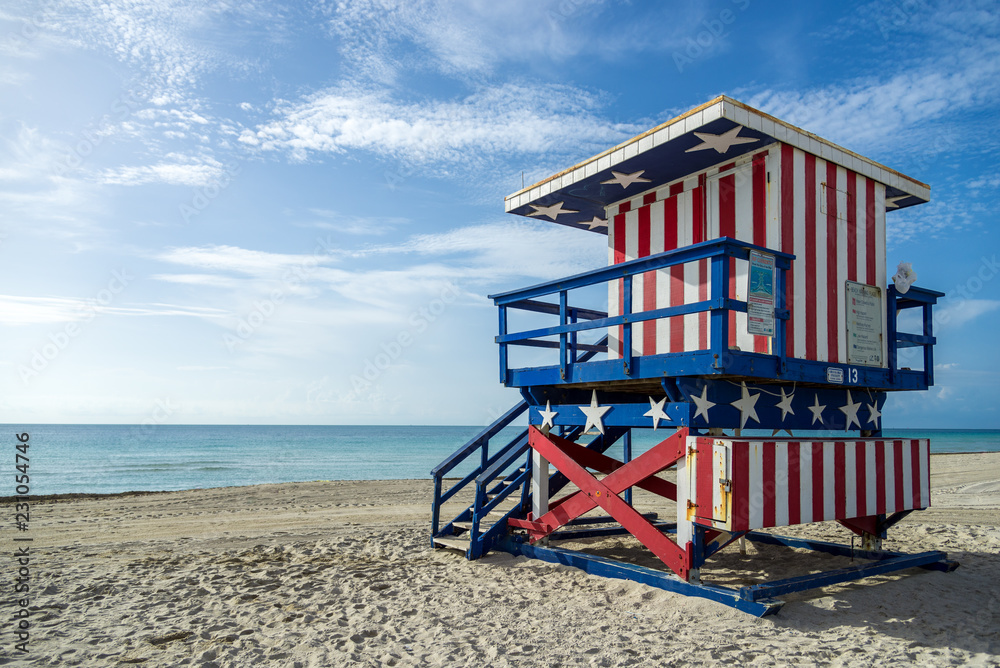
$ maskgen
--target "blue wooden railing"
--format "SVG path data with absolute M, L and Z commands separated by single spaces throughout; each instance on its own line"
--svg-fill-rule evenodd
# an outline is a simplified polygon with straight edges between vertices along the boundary
M 430 471 L 435 485 L 432 505 L 432 546 L 434 538 L 453 535 L 457 523 L 469 523 L 472 527 L 468 530 L 470 541 L 468 556 L 475 559 L 489 551 L 493 542 L 506 532 L 506 518 L 526 508 L 530 497 L 527 483 L 532 474 L 527 429 L 521 431 L 507 443 L 491 454 L 490 449 L 491 441 L 528 409 L 528 404 L 522 400 Z M 442 505 L 475 481 L 475 494 L 473 503 L 442 527 L 441 522 Z M 521 502 L 484 533 L 479 526 L 489 513 L 515 492 L 521 492 Z M 475 456 L 479 464 L 461 479 L 445 489 L 445 476 L 454 469 Z M 567 482 L 560 473 L 555 473 L 550 481 L 550 491 L 554 492 Z M 623 434 L 616 432 L 613 439 L 597 439 L 603 449 Z M 507 472 L 520 458 L 524 458 L 523 467 Z M 592 351 L 580 356 L 581 363 L 588 360 L 597 353 Z M 605 348 L 606 336 L 594 347 Z M 575 439 L 582 430 L 578 429 L 567 437 Z
M 625 376 L 631 375 L 633 366 L 632 329 L 635 323 L 702 312 L 710 312 L 710 350 L 717 353 L 728 350 L 729 332 L 729 311 L 747 312 L 747 302 L 729 297 L 730 259 L 748 260 L 751 250 L 775 256 L 775 348 L 783 366 L 785 351 L 785 323 L 790 313 L 783 305 L 785 290 L 785 274 L 795 256 L 729 238 L 721 238 L 661 253 L 517 290 L 490 296 L 499 308 L 499 334 L 496 339 L 500 349 L 500 382 L 508 382 L 508 345 L 559 348 L 560 377 L 566 379 L 568 366 L 578 362 L 578 351 L 604 351 L 606 346 L 578 343 L 579 332 L 622 326 L 622 369 Z M 632 280 L 637 275 L 701 260 L 710 260 L 711 292 L 709 300 L 633 313 Z M 598 311 L 571 307 L 568 303 L 568 291 L 615 281 L 623 281 L 621 315 L 610 316 Z M 508 332 L 508 308 L 559 315 L 559 323 L 555 326 L 513 333 Z M 536 301 L 545 295 L 558 295 L 558 304 Z M 558 336 L 558 341 L 543 339 Z
M 933 306 L 943 293 L 914 286 L 903 296 L 891 284 L 886 291 L 888 368 L 822 362 L 786 357 L 786 324 L 791 314 L 784 304 L 786 276 L 795 256 L 728 238 L 721 238 L 491 296 L 498 308 L 500 381 L 513 386 L 547 385 L 562 382 L 607 381 L 689 375 L 727 374 L 826 384 L 828 368 L 840 366 L 852 385 L 888 389 L 925 389 L 933 384 Z M 730 312 L 747 312 L 747 302 L 729 297 L 732 258 L 748 261 L 751 251 L 763 252 L 775 257 L 775 329 L 771 355 L 729 349 Z M 702 260 L 709 260 L 711 293 L 708 300 L 633 313 L 633 279 L 642 274 Z M 707 350 L 644 357 L 633 355 L 633 326 L 637 323 L 703 312 L 709 312 L 709 346 Z M 617 316 L 569 304 L 569 291 L 606 284 L 621 281 L 621 312 Z M 605 343 L 581 343 L 580 333 L 620 326 L 621 330 L 622 357 L 615 372 L 603 362 L 573 367 L 583 361 L 582 352 L 590 356 L 607 350 Z M 558 366 L 510 369 L 508 346 L 523 346 L 558 349 Z M 509 332 L 510 309 L 553 315 L 559 318 L 554 326 Z M 923 326 L 920 334 L 898 331 L 897 312 L 920 307 Z M 922 346 L 923 369 L 917 370 L 898 365 L 909 361 L 907 353 L 899 350 Z M 761 358 L 773 359 L 773 364 L 761 364 Z
M 917 347 L 922 347 L 923 376 L 926 387 L 932 386 L 934 378 L 933 371 L 934 366 L 933 347 L 936 342 L 933 332 L 933 306 L 945 293 L 912 286 L 905 294 L 900 294 L 894 285 L 889 285 L 887 292 L 889 359 L 890 380 L 903 369 L 899 368 L 900 356 L 899 350 Z M 896 314 L 902 310 L 919 308 L 921 313 L 922 334 L 899 332 Z

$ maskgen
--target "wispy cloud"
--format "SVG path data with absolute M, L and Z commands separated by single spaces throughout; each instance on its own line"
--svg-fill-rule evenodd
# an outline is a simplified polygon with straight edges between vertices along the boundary
M 332 261 L 332 257 L 313 254 L 285 254 L 252 250 L 226 245 L 210 245 L 206 246 L 172 248 L 156 255 L 156 259 L 167 262 L 205 269 L 241 274 L 256 277 L 278 277 L 288 270 L 307 265 L 312 266 Z
M 955 118 L 968 113 L 994 116 L 1000 104 L 1000 18 L 992 2 L 969 0 L 950 3 L 875 3 L 863 6 L 842 21 L 872 29 L 888 27 L 892 33 L 868 42 L 884 46 L 891 37 L 893 58 L 882 57 L 885 66 L 876 74 L 846 79 L 820 87 L 747 89 L 747 103 L 869 156 L 889 149 L 897 156 L 902 152 L 933 156 L 952 151 L 957 143 L 968 143 L 973 151 L 986 148 L 985 143 L 996 149 L 1000 135 L 992 125 L 956 127 Z M 853 36 L 854 30 L 837 30 L 822 36 L 833 41 Z
M 92 0 L 74 0 L 55 7 L 44 15 L 44 26 L 87 49 L 100 49 L 129 66 L 134 75 L 133 88 L 143 91 L 144 96 L 156 105 L 161 106 L 186 102 L 205 74 L 224 66 L 247 66 L 237 54 L 241 45 L 233 43 L 232 32 L 223 40 L 216 26 L 242 24 L 246 29 L 242 34 L 244 40 L 266 39 L 267 32 L 260 28 L 270 23 L 279 31 L 280 13 L 258 3 L 195 2 L 191 0 L 139 0 L 128 3 L 105 3 Z
M 346 85 L 318 93 L 300 102 L 280 104 L 275 110 L 275 120 L 243 133 L 239 141 L 258 149 L 288 151 L 295 160 L 303 160 L 313 153 L 336 153 L 360 149 L 415 165 L 434 165 L 444 173 L 460 165 L 478 164 L 513 155 L 552 153 L 580 155 L 618 142 L 642 130 L 639 124 L 610 123 L 597 113 L 608 101 L 604 96 L 567 86 L 510 83 L 482 89 L 471 95 L 455 100 L 430 100 L 418 103 L 400 101 L 385 90 L 368 90 Z
M 523 67 L 563 61 L 582 55 L 613 58 L 646 50 L 673 48 L 691 35 L 702 15 L 701 7 L 672 4 L 669 8 L 642 4 L 630 9 L 643 17 L 629 22 L 615 22 L 615 3 L 598 0 L 527 0 L 442 2 L 431 0 L 361 0 L 353 2 L 332 4 L 325 10 L 329 29 L 341 45 L 340 50 L 356 80 L 392 84 L 404 74 L 428 69 L 457 78 L 481 78 L 494 72 L 501 64 L 515 63 Z M 646 29 L 651 22 L 659 26 L 654 32 Z
M 359 236 L 380 236 L 406 225 L 411 221 L 402 217 L 368 216 L 348 215 L 333 210 L 313 208 L 308 210 L 308 221 L 293 223 L 298 226 L 329 230 Z
M 513 221 L 460 227 L 443 233 L 415 235 L 401 242 L 334 249 L 326 255 L 268 253 L 229 246 L 178 247 L 156 255 L 159 260 L 197 269 L 196 273 L 160 273 L 153 276 L 155 280 L 267 294 L 277 288 L 283 293 L 315 297 L 325 293 L 380 309 L 396 310 L 449 289 L 457 289 L 469 302 L 482 303 L 482 291 L 505 287 L 515 280 L 553 278 L 602 266 L 606 259 L 606 247 L 601 237 L 554 225 L 527 221 Z M 396 256 L 389 266 L 369 261 L 373 256 Z
M 205 318 L 216 318 L 223 317 L 228 313 L 223 310 L 203 307 L 156 303 L 147 303 L 129 306 L 117 306 L 103 305 L 92 299 L 67 298 L 63 297 L 30 297 L 7 295 L 0 295 L 0 310 L 3 314 L 0 324 L 7 325 L 23 325 L 80 322 L 92 319 L 97 315 L 138 316 L 183 316 Z
M 104 170 L 97 175 L 100 182 L 109 185 L 117 185 L 134 186 L 155 183 L 197 187 L 218 181 L 226 171 L 224 165 L 213 158 L 198 159 L 172 154 L 165 157 L 172 159 L 170 162 L 164 161 L 153 165 L 127 166 Z

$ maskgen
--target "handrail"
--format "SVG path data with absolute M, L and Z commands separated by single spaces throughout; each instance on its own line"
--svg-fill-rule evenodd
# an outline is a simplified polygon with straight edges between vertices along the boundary
M 944 297 L 944 293 L 930 289 L 913 286 L 904 294 L 900 294 L 894 285 L 889 285 L 887 291 L 888 330 L 889 372 L 891 378 L 901 370 L 898 366 L 900 349 L 922 347 L 924 384 L 928 387 L 933 386 L 934 376 L 934 366 L 933 347 L 937 342 L 933 334 L 933 319 L 932 308 L 939 298 Z M 898 310 L 921 308 L 922 334 L 899 332 L 896 315 Z
M 512 291 L 491 295 L 499 311 L 499 332 L 495 340 L 499 345 L 501 383 L 508 383 L 508 346 L 559 347 L 559 377 L 565 381 L 571 374 L 571 366 L 583 360 L 576 356 L 581 349 L 593 350 L 593 344 L 580 344 L 577 340 L 578 333 L 611 327 L 622 327 L 622 362 L 625 376 L 631 375 L 633 363 L 632 341 L 633 327 L 636 323 L 705 312 L 711 313 L 709 334 L 710 348 L 716 352 L 728 350 L 729 328 L 728 312 L 747 312 L 747 302 L 729 296 L 730 259 L 749 260 L 752 252 L 757 251 L 774 257 L 774 315 L 775 319 L 774 346 L 779 370 L 783 372 L 786 364 L 785 321 L 790 319 L 790 311 L 784 307 L 785 275 L 796 256 L 727 237 L 715 239 Z M 703 260 L 710 261 L 711 295 L 697 302 L 637 312 L 633 312 L 632 279 L 640 274 Z M 622 299 L 620 314 L 601 317 L 598 311 L 581 322 L 579 315 L 584 309 L 568 305 L 568 291 L 621 280 Z M 559 316 L 557 326 L 508 333 L 508 312 L 511 308 L 543 312 Z M 554 293 L 558 293 L 559 305 L 533 300 Z M 544 339 L 559 336 L 558 342 Z
M 460 463 L 496 434 L 507 426 L 528 409 L 527 401 L 522 400 L 503 415 L 460 448 L 450 455 L 430 472 L 433 477 L 442 476 Z
M 489 483 L 518 457 L 524 454 L 527 448 L 527 430 L 522 431 L 496 453 L 489 455 L 489 441 L 529 408 L 526 400 L 522 400 L 448 457 L 431 471 L 434 484 L 434 497 L 432 507 L 432 537 L 438 535 L 440 528 L 440 513 L 442 504 L 475 480 L 477 488 L 477 500 L 473 507 L 481 510 L 483 505 L 478 497 Z M 446 490 L 442 489 L 444 475 L 477 451 L 480 455 L 480 463 L 469 474 Z M 597 355 L 597 349 L 606 346 L 608 338 L 606 334 L 591 350 L 580 356 L 580 361 L 586 361 Z M 473 515 L 471 507 L 452 522 L 466 516 L 474 519 L 473 539 L 478 538 L 478 526 L 479 512 Z M 512 474 L 512 481 L 523 480 L 525 476 Z M 506 486 L 511 490 L 518 485 Z M 474 551 L 481 549 L 475 546 Z

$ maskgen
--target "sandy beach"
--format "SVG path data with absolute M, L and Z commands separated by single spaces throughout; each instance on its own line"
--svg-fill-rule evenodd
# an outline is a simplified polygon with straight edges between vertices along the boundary
M 592 577 L 576 570 L 494 553 L 474 563 L 449 550 L 429 549 L 430 481 L 318 482 L 158 493 L 32 500 L 29 543 L 13 543 L 13 502 L 3 501 L 4 527 L 0 567 L 8 584 L 17 577 L 16 549 L 30 544 L 30 636 L 27 655 L 15 649 L 17 604 L 10 583 L 0 601 L 3 630 L 0 664 L 91 666 L 350 666 L 417 665 L 476 666 L 636 666 L 701 663 L 747 665 L 998 665 L 1000 652 L 1000 453 L 932 456 L 933 509 L 910 515 L 891 532 L 886 547 L 902 551 L 945 550 L 962 565 L 955 573 L 912 571 L 785 597 L 787 603 L 777 616 L 759 619 L 701 599 L 687 598 L 629 582 Z M 846 565 L 846 559 L 752 545 L 744 558 L 733 545 L 703 571 L 705 578 L 730 585 Z M 574 546 L 654 565 L 627 537 Z M 782 531 L 849 543 L 851 534 L 833 523 L 791 528 Z M 639 509 L 673 512 L 638 496 Z

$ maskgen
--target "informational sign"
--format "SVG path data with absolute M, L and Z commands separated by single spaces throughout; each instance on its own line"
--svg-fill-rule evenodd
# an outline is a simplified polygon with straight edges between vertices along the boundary
M 854 364 L 882 367 L 883 335 L 882 318 L 883 308 L 881 288 L 854 282 L 847 280 L 845 289 L 848 351 L 848 364 Z
M 772 255 L 750 250 L 747 298 L 747 327 L 750 334 L 769 336 L 774 336 L 775 326 L 774 310 L 775 306 L 775 282 L 774 278 L 775 264 L 775 259 Z

